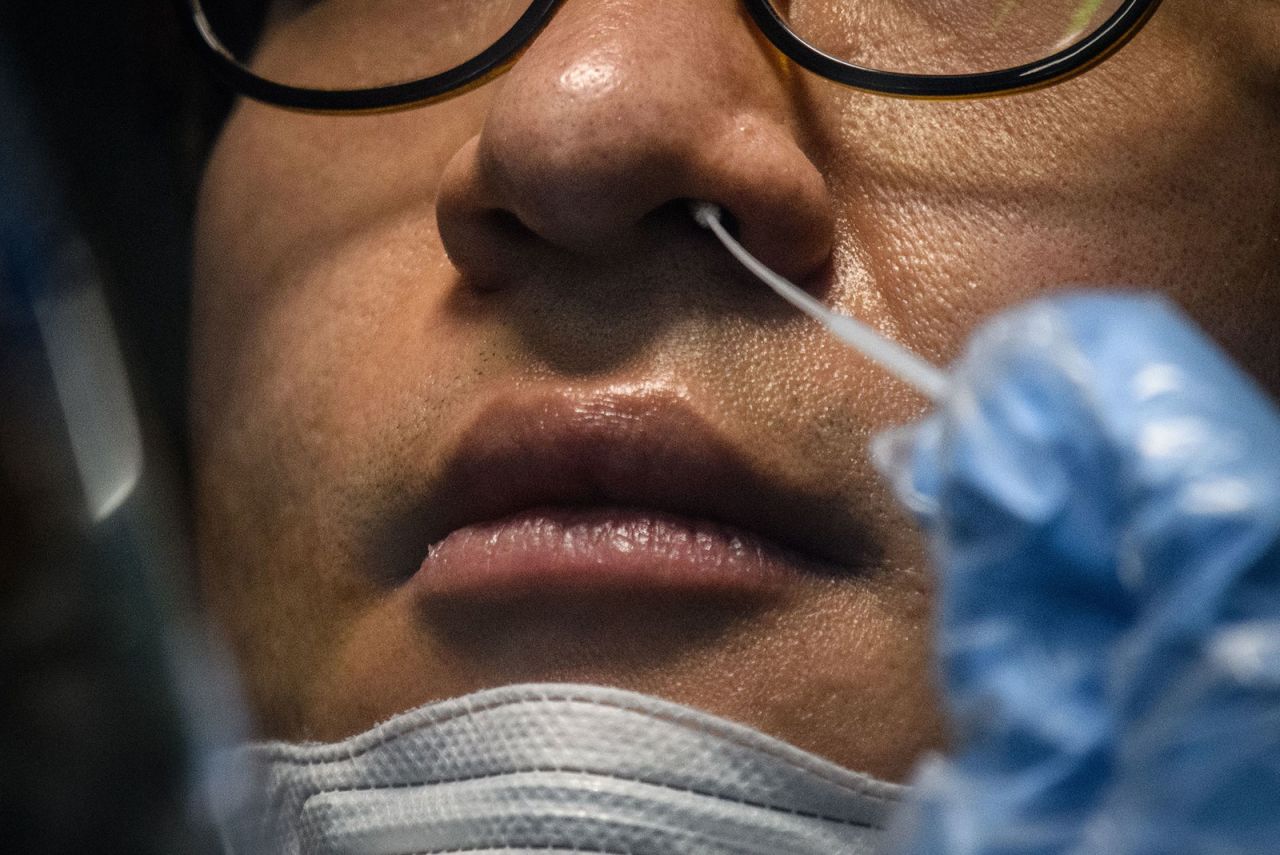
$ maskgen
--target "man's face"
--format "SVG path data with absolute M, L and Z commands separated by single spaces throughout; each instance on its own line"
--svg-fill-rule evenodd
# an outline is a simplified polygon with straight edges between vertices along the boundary
M 939 364 L 954 358 L 974 324 L 996 310 L 1063 284 L 1139 286 L 1171 294 L 1274 392 L 1280 385 L 1273 289 L 1280 284 L 1280 5 L 1272 0 L 1167 0 L 1135 42 L 1082 78 L 1040 92 L 969 102 L 909 102 L 856 93 L 782 63 L 733 0 L 569 0 L 506 76 L 463 97 L 407 112 L 349 117 L 306 115 L 244 102 L 230 120 L 207 170 L 197 225 L 194 408 L 199 557 L 207 596 L 235 647 L 264 728 L 275 737 L 337 739 L 423 702 L 517 681 L 606 683 L 671 698 L 750 724 L 851 767 L 894 779 L 943 738 L 928 672 L 931 579 L 921 541 L 869 465 L 866 445 L 878 430 L 920 416 L 927 404 L 745 277 L 688 215 L 684 199 L 710 199 L 731 213 L 746 247 L 841 311 L 859 316 Z

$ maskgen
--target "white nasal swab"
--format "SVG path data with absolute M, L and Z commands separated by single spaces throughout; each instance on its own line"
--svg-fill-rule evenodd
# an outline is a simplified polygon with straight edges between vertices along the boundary
M 915 353 L 854 318 L 833 312 L 806 292 L 773 271 L 749 253 L 724 228 L 719 207 L 709 202 L 692 202 L 691 207 L 694 219 L 702 226 L 712 231 L 734 257 L 781 296 L 806 314 L 823 324 L 837 339 L 853 348 L 932 400 L 937 401 L 945 397 L 950 382 L 944 372 Z

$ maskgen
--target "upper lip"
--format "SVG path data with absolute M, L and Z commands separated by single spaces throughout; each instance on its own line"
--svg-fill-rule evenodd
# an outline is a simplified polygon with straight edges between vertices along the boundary
M 869 544 L 863 529 L 833 483 L 809 484 L 790 482 L 780 473 L 766 472 L 672 391 L 629 392 L 610 394 L 533 394 L 503 398 L 484 407 L 463 429 L 422 497 L 395 528 L 419 562 L 429 547 L 456 529 L 541 507 L 619 507 L 647 509 L 720 523 L 753 533 L 792 552 L 819 571 L 835 572 L 867 565 Z

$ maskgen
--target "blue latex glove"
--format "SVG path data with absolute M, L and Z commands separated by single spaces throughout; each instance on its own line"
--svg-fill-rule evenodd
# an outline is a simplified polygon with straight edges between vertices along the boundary
M 953 372 L 953 392 L 926 420 L 880 438 L 876 452 L 898 495 L 921 519 L 930 537 L 940 581 L 938 646 L 943 693 L 957 738 L 954 757 L 929 759 L 918 772 L 916 800 L 897 823 L 897 851 L 916 853 L 1280 853 L 1280 414 L 1251 381 L 1167 303 L 1156 299 L 1095 293 L 1054 297 L 1013 311 L 982 328 Z

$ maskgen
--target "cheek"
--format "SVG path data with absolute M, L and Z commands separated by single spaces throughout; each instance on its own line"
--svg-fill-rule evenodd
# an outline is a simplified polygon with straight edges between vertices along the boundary
M 244 284 L 267 280 L 272 269 L 299 267 L 395 217 L 413 213 L 430 220 L 443 168 L 464 143 L 478 132 L 496 86 L 488 86 L 428 108 L 373 115 L 350 116 L 307 114 L 242 101 L 228 122 L 215 149 L 204 180 L 199 208 L 198 245 L 215 248 L 218 264 L 236 267 Z
M 834 190 L 841 229 L 836 261 L 844 288 L 838 299 L 856 312 L 875 305 L 907 341 L 941 361 L 952 358 L 975 323 L 1005 306 L 1061 286 L 1145 288 L 1169 293 L 1255 372 L 1274 385 L 1280 374 L 1265 340 L 1279 313 L 1264 296 L 1280 283 L 1280 113 L 1237 77 L 1244 74 L 1189 38 L 1177 16 L 1094 71 L 1069 84 L 1011 98 L 955 103 L 900 102 L 812 90 L 827 119 L 812 148 Z
M 300 720 L 311 676 L 319 672 L 348 621 L 382 593 L 367 570 L 360 546 L 367 533 L 371 505 L 365 493 L 392 460 L 431 460 L 430 448 L 405 448 L 409 437 L 427 437 L 467 381 L 450 356 L 481 336 L 474 329 L 437 324 L 449 271 L 432 224 L 411 218 L 318 256 L 308 269 L 286 273 L 267 265 L 250 286 L 224 255 L 205 258 L 197 345 L 193 404 L 198 539 L 204 588 L 210 604 L 239 653 L 264 726 L 286 733 Z
M 195 283 L 193 337 L 196 410 L 219 407 L 230 392 L 226 382 L 262 376 L 264 368 L 250 360 L 265 358 L 268 365 L 288 358 L 302 378 L 331 369 L 336 350 L 357 338 L 381 311 L 381 322 L 412 316 L 414 309 L 374 305 L 379 302 L 428 299 L 421 283 L 444 281 L 447 272 L 433 217 L 435 194 L 443 168 L 463 142 L 478 130 L 490 96 L 485 88 L 431 108 L 373 116 L 325 116 L 296 113 L 243 101 L 228 122 L 208 166 L 199 199 L 194 264 Z

